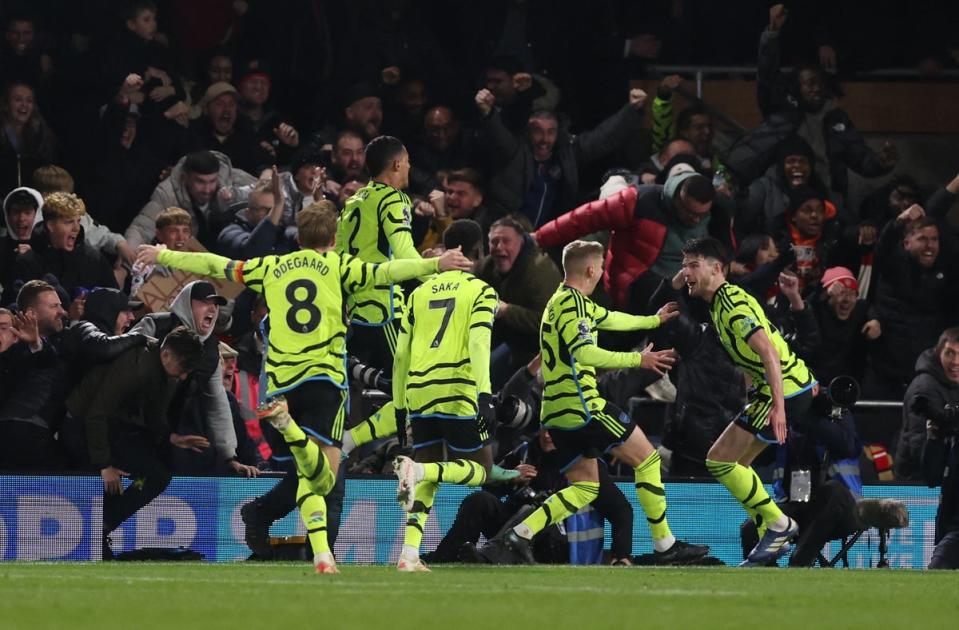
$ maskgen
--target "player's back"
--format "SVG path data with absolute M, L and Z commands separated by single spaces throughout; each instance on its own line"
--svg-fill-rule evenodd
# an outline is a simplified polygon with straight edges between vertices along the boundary
M 485 282 L 471 274 L 459 271 L 449 271 L 433 276 L 410 294 L 404 326 L 411 338 L 408 377 L 406 388 L 407 408 L 411 417 L 475 418 L 477 413 L 477 378 L 472 369 L 469 344 L 471 327 L 482 326 L 489 327 L 498 300 L 495 291 Z
M 766 385 L 766 374 L 761 358 L 748 344 L 749 338 L 758 330 L 763 329 L 779 356 L 784 385 L 784 395 L 788 397 L 812 386 L 815 379 L 803 360 L 796 355 L 776 327 L 770 323 L 758 301 L 743 288 L 727 282 L 717 290 L 710 307 L 710 313 L 722 345 L 736 365 L 749 375 L 755 386 Z
M 273 394 L 289 389 L 305 380 L 321 377 L 341 386 L 345 380 L 344 366 L 346 326 L 342 316 L 343 302 L 343 275 L 346 271 L 344 258 L 334 250 L 319 253 L 314 250 L 305 249 L 281 256 L 270 256 L 258 259 L 259 269 L 246 263 L 241 272 L 248 287 L 264 294 L 269 311 L 269 334 L 266 364 L 269 392 Z
M 337 251 L 355 256 L 367 263 L 382 263 L 393 259 L 396 255 L 391 246 L 390 238 L 399 232 L 410 231 L 410 198 L 403 192 L 383 183 L 372 181 L 348 199 L 337 221 L 336 244 Z M 359 293 L 347 301 L 350 319 L 355 323 L 376 325 L 391 321 L 396 313 L 402 312 L 402 295 L 398 286 L 386 283 Z
M 596 387 L 595 368 L 577 363 L 571 354 L 579 345 L 595 343 L 593 328 L 595 305 L 591 300 L 576 289 L 563 285 L 558 288 L 545 307 L 540 328 L 541 365 L 545 384 L 541 409 L 541 419 L 544 425 L 561 429 L 575 429 L 589 422 L 591 412 L 600 408 L 602 401 Z

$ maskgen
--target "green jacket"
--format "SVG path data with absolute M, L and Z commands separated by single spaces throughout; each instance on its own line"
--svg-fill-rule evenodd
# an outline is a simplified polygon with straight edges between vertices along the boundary
M 514 350 L 521 349 L 531 356 L 538 352 L 539 329 L 543 311 L 550 298 L 562 281 L 562 275 L 554 262 L 531 243 L 526 242 L 509 273 L 502 275 L 496 271 L 492 257 L 488 256 L 480 261 L 477 276 L 493 287 L 501 300 L 509 305 L 494 321 L 493 344 L 506 343 Z

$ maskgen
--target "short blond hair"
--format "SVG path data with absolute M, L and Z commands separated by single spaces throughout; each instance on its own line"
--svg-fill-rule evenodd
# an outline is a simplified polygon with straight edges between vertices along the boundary
M 75 193 L 74 180 L 70 173 L 65 169 L 59 166 L 53 165 L 45 165 L 34 170 L 32 176 L 32 183 L 34 188 L 44 195 L 56 192 Z
M 192 216 L 184 209 L 177 207 L 168 207 L 159 213 L 155 221 L 155 228 L 159 230 L 168 226 L 175 225 L 183 225 L 192 226 Z
M 86 210 L 84 202 L 79 197 L 72 193 L 62 192 L 54 192 L 44 196 L 43 215 L 44 220 L 67 219 L 76 219 L 86 214 Z
M 301 247 L 308 249 L 331 246 L 334 242 L 338 212 L 334 203 L 326 198 L 303 208 L 297 215 L 298 239 Z
M 564 247 L 562 255 L 562 262 L 564 274 L 568 276 L 573 275 L 580 275 L 585 272 L 586 262 L 591 258 L 596 257 L 603 258 L 605 252 L 605 248 L 601 243 L 590 241 L 577 240 L 571 242 Z

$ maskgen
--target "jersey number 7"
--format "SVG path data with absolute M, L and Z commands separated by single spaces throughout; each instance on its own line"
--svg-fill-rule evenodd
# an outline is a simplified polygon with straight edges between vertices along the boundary
M 429 309 L 441 309 L 446 308 L 441 325 L 436 335 L 431 344 L 431 348 L 437 348 L 440 344 L 444 336 L 452 314 L 455 307 L 455 298 L 449 298 L 441 300 L 431 300 L 429 303 Z

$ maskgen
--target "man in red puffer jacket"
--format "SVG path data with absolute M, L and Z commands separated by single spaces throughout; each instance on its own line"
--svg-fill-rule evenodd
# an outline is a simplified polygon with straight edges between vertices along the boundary
M 615 188 L 615 176 L 603 186 L 604 198 L 583 205 L 542 226 L 534 234 L 535 241 L 543 248 L 556 247 L 595 232 L 609 230 L 610 236 L 604 274 L 604 286 L 617 308 L 637 312 L 645 310 L 649 298 L 663 278 L 671 278 L 680 270 L 683 244 L 689 239 L 712 235 L 728 246 L 732 245 L 731 225 L 727 213 L 714 202 L 715 192 L 710 180 L 690 169 L 670 175 L 664 185 L 623 186 L 611 195 L 610 190 Z

